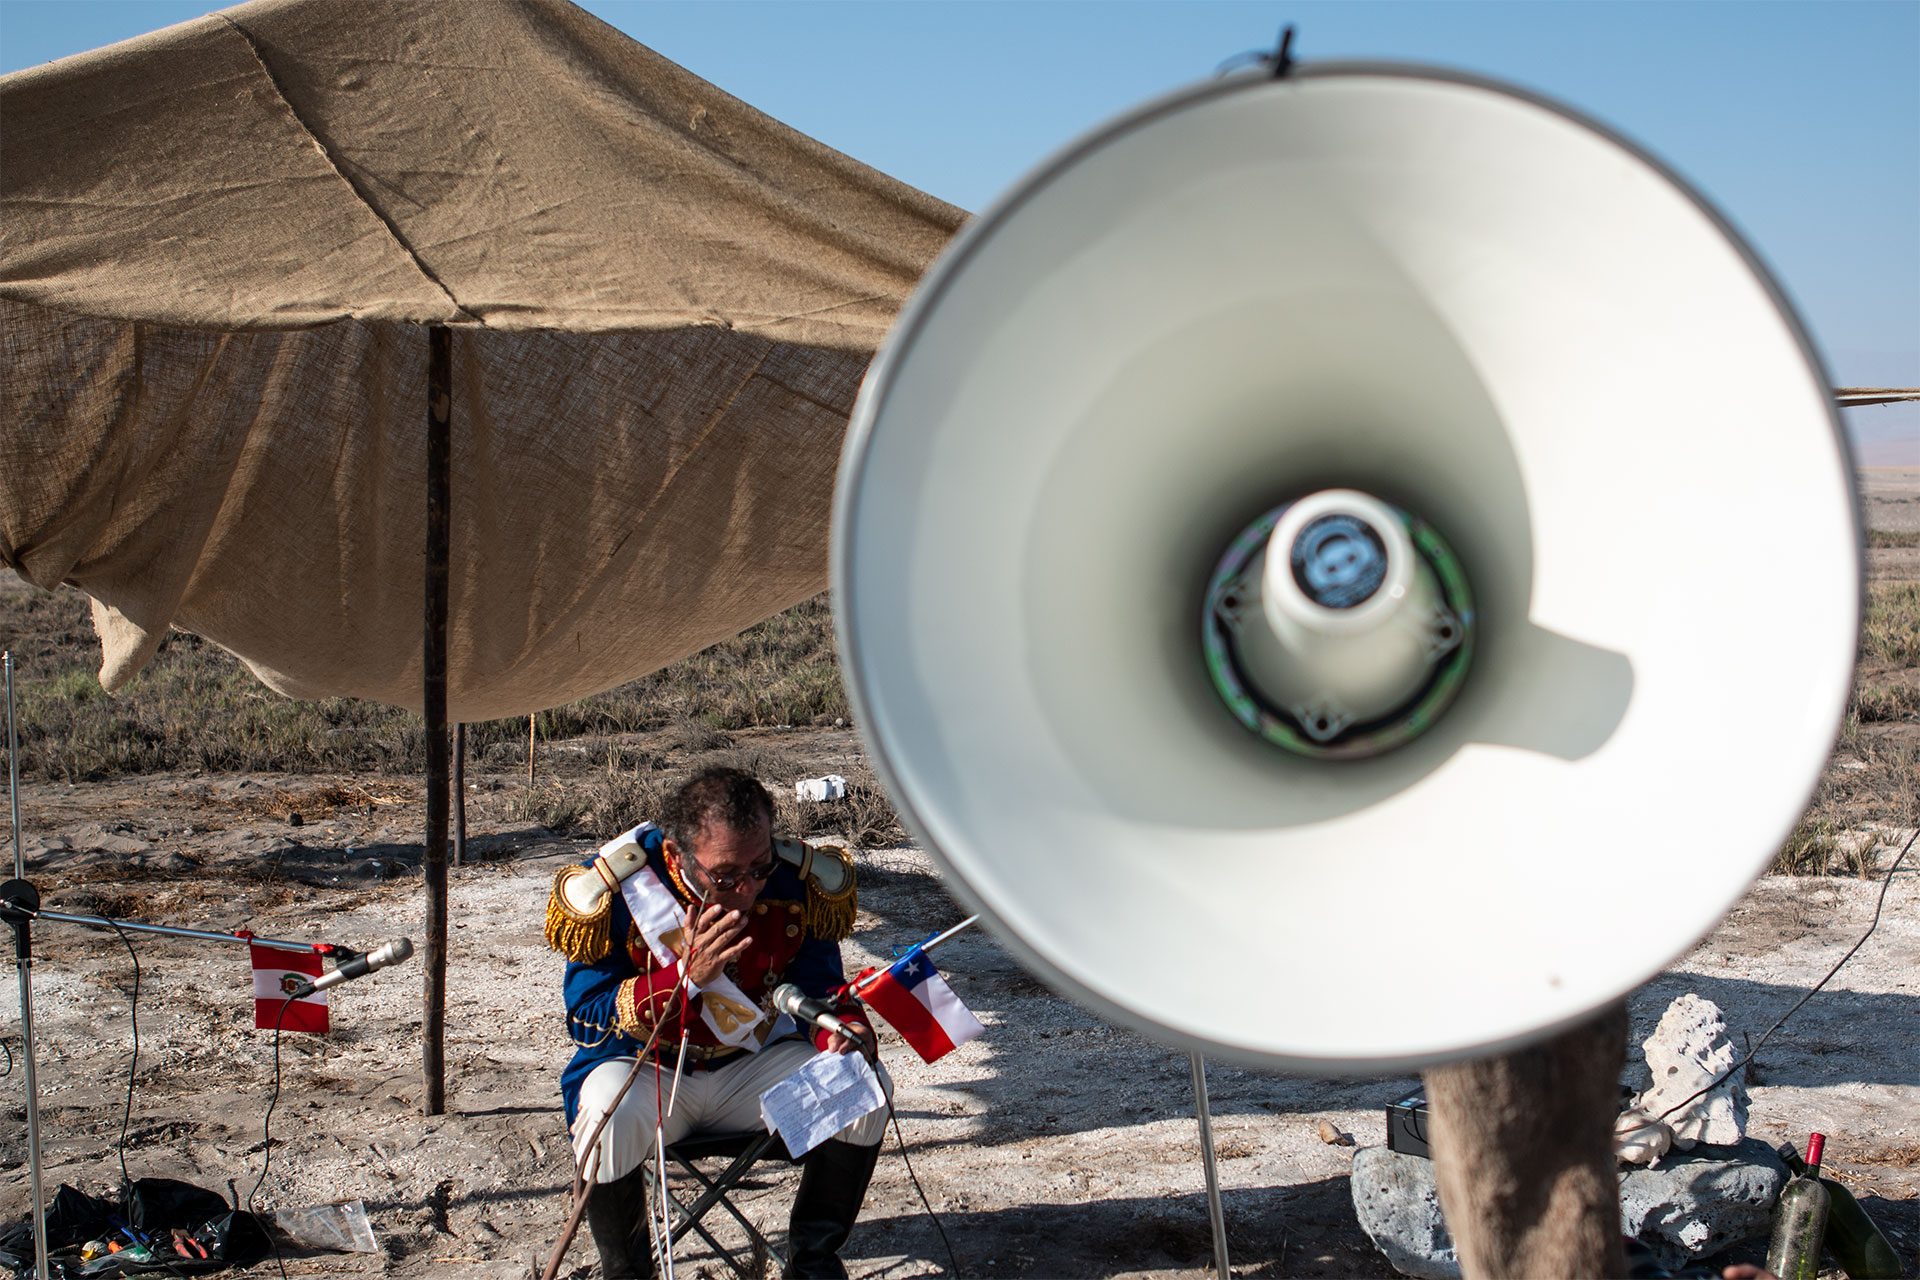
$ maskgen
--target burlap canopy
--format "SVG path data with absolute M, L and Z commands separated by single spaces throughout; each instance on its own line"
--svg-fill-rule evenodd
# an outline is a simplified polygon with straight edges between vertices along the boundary
M 0 79 L 0 327 L 5 375 L 0 397 L 0 559 L 43 587 L 70 581 L 93 596 L 109 690 L 141 669 L 171 624 L 223 644 L 279 691 L 421 705 L 427 323 L 454 327 L 454 525 L 448 716 L 461 721 L 520 714 L 614 686 L 729 635 L 825 586 L 828 507 L 840 441 L 863 368 L 904 298 L 965 215 L 766 117 L 561 0 L 260 0 L 152 35 Z

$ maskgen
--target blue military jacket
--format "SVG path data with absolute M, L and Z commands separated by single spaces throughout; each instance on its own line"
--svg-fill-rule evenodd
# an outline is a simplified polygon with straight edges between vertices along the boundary
M 688 1039 L 689 1055 L 704 1066 L 720 1067 L 726 1059 L 751 1052 L 724 1047 L 696 1011 L 690 1019 L 674 994 L 680 977 L 678 964 L 661 966 L 636 930 L 624 898 L 615 893 L 611 905 L 610 937 L 615 941 L 606 955 L 595 963 L 568 962 L 563 987 L 569 1033 L 578 1048 L 560 1078 L 569 1127 L 576 1117 L 581 1082 L 603 1060 L 637 1054 L 657 1023 L 664 1021 L 654 1053 L 669 1066 L 676 1060 L 683 1035 Z M 748 997 L 767 1010 L 773 989 L 790 981 L 809 996 L 833 1003 L 840 1018 L 861 1017 L 859 1003 L 841 997 L 845 979 L 838 942 L 817 936 L 808 925 L 808 886 L 794 866 L 782 859 L 758 896 L 747 924 L 752 946 L 727 968 L 727 974 Z M 684 906 L 694 900 L 665 865 L 660 829 L 648 826 L 639 839 L 651 868 Z M 816 1033 L 815 1044 L 824 1049 L 827 1034 Z

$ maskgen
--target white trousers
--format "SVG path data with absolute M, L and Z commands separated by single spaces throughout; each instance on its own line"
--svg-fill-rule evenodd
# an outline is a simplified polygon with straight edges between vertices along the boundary
M 742 1056 L 715 1071 L 684 1071 L 667 1115 L 659 1124 L 666 1146 L 694 1134 L 727 1134 L 765 1130 L 758 1103 L 761 1094 L 806 1064 L 818 1051 L 807 1041 L 788 1039 Z M 667 1107 L 673 1088 L 672 1068 L 645 1064 L 596 1142 L 597 1160 L 588 1166 L 590 1180 L 609 1184 L 636 1169 L 651 1152 L 659 1109 Z M 583 1081 L 572 1135 L 576 1162 L 584 1162 L 589 1154 L 588 1139 L 633 1067 L 634 1057 L 620 1057 L 599 1063 Z M 858 1146 L 875 1146 L 883 1138 L 888 1108 L 882 1107 L 842 1129 L 834 1138 Z M 874 1066 L 885 1096 L 891 1101 L 893 1085 L 883 1065 Z

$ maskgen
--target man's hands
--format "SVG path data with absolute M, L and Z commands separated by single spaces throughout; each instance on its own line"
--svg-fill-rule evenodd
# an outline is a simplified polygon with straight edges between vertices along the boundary
M 689 948 L 684 958 L 684 971 L 690 983 L 704 989 L 723 975 L 726 965 L 745 954 L 753 940 L 746 934 L 747 919 L 744 913 L 709 903 L 690 920 L 692 932 Z M 858 1051 L 871 1062 L 877 1062 L 877 1037 L 872 1028 L 863 1022 L 848 1020 L 843 1024 L 852 1036 L 834 1032 L 829 1039 L 826 1051 L 841 1054 Z
M 870 1027 L 860 1021 L 846 1020 L 843 1024 L 848 1030 L 856 1033 L 859 1038 L 853 1039 L 836 1032 L 831 1035 L 827 1045 L 827 1052 L 844 1054 L 858 1050 L 871 1062 L 877 1062 L 877 1038 Z
M 745 936 L 746 918 L 739 910 L 723 910 L 719 905 L 707 905 L 694 917 L 692 936 L 685 963 L 685 972 L 690 982 L 699 987 L 708 986 L 721 976 L 727 964 L 743 955 L 752 942 Z

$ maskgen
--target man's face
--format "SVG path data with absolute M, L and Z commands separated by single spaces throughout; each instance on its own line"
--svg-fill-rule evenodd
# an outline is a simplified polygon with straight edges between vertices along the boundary
M 762 815 L 747 831 L 735 831 L 716 821 L 705 822 L 693 840 L 691 849 L 682 850 L 671 840 L 666 841 L 666 852 L 677 859 L 682 877 L 711 904 L 745 913 L 758 897 L 775 866 L 769 821 Z

